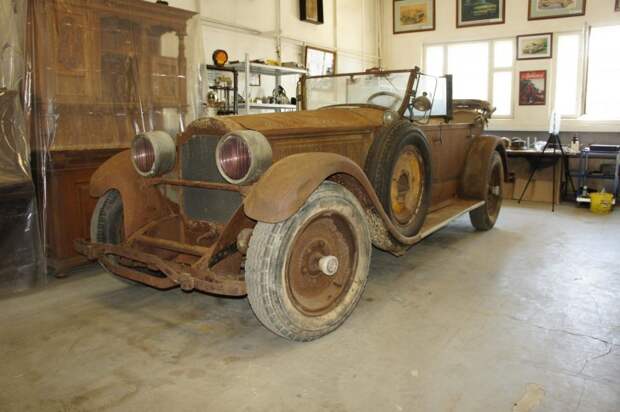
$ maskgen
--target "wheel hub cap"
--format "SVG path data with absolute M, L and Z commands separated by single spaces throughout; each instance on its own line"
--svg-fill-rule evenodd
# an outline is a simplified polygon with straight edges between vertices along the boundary
M 319 259 L 319 267 L 322 272 L 327 276 L 331 276 L 335 275 L 338 269 L 338 258 L 330 255 L 331 256 L 324 256 Z

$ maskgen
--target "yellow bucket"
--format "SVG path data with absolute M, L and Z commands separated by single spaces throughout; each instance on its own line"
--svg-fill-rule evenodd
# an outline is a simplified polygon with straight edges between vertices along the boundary
M 597 192 L 593 192 L 595 193 L 590 193 L 590 197 L 591 201 L 590 209 L 593 213 L 602 214 L 607 214 L 612 210 L 614 197 L 611 193 Z

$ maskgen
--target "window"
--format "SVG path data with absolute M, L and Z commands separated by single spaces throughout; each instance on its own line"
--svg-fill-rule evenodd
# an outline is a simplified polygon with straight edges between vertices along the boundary
M 581 44 L 581 35 L 577 33 L 558 34 L 557 41 L 557 54 L 556 71 L 555 94 L 555 110 L 565 117 L 576 117 L 579 113 L 579 87 Z
M 562 33 L 557 36 L 557 52 L 554 108 L 565 117 L 572 117 L 576 118 L 583 114 L 585 119 L 594 119 L 615 120 L 620 119 L 620 56 L 620 44 L 617 40 L 620 36 L 620 26 L 591 28 L 586 56 L 584 56 L 582 44 L 583 38 L 581 33 Z M 583 66 L 587 68 L 587 80 L 584 81 Z
M 588 117 L 603 119 L 620 119 L 620 41 L 620 26 L 609 26 L 592 28 L 590 34 L 588 53 L 585 113 Z
M 453 98 L 458 99 L 473 99 L 490 100 L 496 108 L 495 117 L 508 117 L 512 115 L 513 111 L 512 97 L 513 93 L 514 63 L 514 45 L 513 40 L 503 40 L 454 43 L 443 45 L 429 45 L 425 47 L 424 60 L 426 73 L 436 76 L 447 74 L 453 74 Z

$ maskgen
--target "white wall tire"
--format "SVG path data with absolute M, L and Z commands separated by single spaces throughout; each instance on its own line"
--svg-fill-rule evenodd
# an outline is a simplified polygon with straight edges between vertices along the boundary
M 287 339 L 298 341 L 309 341 L 320 337 L 339 327 L 351 313 L 359 301 L 367 281 L 371 251 L 370 236 L 362 207 L 354 195 L 341 186 L 331 182 L 324 182 L 309 198 L 298 212 L 285 221 L 273 224 L 259 222 L 255 227 L 249 246 L 246 265 L 246 281 L 250 305 L 263 325 L 273 332 Z M 320 272 L 319 261 L 321 256 L 336 256 L 339 260 L 337 273 L 329 275 Z

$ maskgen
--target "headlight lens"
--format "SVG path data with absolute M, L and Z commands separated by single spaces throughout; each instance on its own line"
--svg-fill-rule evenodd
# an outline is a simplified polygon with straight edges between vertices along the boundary
M 253 183 L 266 171 L 271 164 L 272 160 L 272 152 L 271 147 L 267 139 L 259 132 L 248 130 L 243 130 L 230 133 L 222 137 L 219 142 L 216 149 L 216 162 L 218 169 L 223 177 L 230 183 L 241 185 Z
M 222 172 L 232 180 L 238 180 L 244 177 L 250 169 L 251 161 L 249 148 L 246 142 L 238 136 L 230 135 L 222 144 L 220 148 L 219 165 Z
M 132 142 L 131 151 L 131 156 L 132 162 L 137 173 L 145 177 L 150 177 L 163 175 L 169 171 L 174 167 L 176 159 L 176 146 L 174 141 L 170 135 L 162 131 L 152 131 L 143 133 L 136 136 Z

